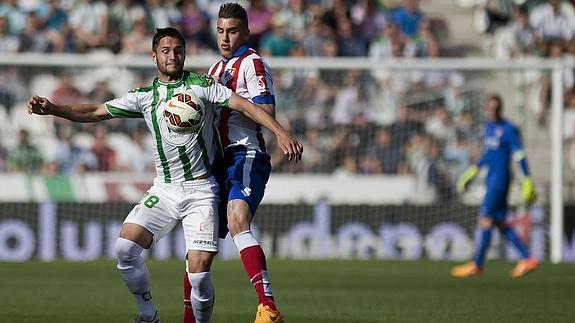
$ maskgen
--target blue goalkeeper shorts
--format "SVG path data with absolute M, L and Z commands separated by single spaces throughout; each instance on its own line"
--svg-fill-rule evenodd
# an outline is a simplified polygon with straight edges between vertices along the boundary
M 508 185 L 504 186 L 493 187 L 487 186 L 486 193 L 483 202 L 480 208 L 480 214 L 481 216 L 493 219 L 495 221 L 504 221 L 507 214 L 508 208 L 507 200 L 508 190 Z
M 224 238 L 228 231 L 226 210 L 228 201 L 239 199 L 244 201 L 248 204 L 253 217 L 263 197 L 266 185 L 269 179 L 271 171 L 271 159 L 269 155 L 263 152 L 247 148 L 244 146 L 234 146 L 224 150 L 224 158 L 216 161 L 213 168 L 214 174 L 220 186 L 220 196 L 221 200 L 219 209 L 220 237 Z

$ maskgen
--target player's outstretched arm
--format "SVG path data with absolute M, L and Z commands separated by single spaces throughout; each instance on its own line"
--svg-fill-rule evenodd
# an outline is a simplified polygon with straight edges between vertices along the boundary
M 458 179 L 457 182 L 457 191 L 461 193 L 463 193 L 471 182 L 477 175 L 479 171 L 478 167 L 475 165 L 470 165 L 466 170 Z
M 104 104 L 88 104 L 66 105 L 56 105 L 46 98 L 38 96 L 31 96 L 27 103 L 27 109 L 29 114 L 46 115 L 53 115 L 77 122 L 88 123 L 96 122 L 112 118 L 113 116 L 109 114 Z
M 278 142 L 278 146 L 288 158 L 288 161 L 292 161 L 296 162 L 300 160 L 303 152 L 303 145 L 296 139 L 275 120 L 273 116 L 269 114 L 258 106 L 243 98 L 235 93 L 233 93 L 229 103 L 228 107 L 234 110 L 241 112 L 251 119 L 267 128 L 274 133 Z
M 521 192 L 523 201 L 526 205 L 530 205 L 535 202 L 537 197 L 534 185 L 529 169 L 525 153 L 522 149 L 516 151 L 513 155 L 513 159 L 517 161 L 522 171 L 524 176 L 521 185 Z

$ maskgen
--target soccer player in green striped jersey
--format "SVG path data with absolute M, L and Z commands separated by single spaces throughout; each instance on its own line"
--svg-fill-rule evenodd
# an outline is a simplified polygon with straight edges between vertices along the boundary
M 213 123 L 214 110 L 224 106 L 240 112 L 271 130 L 275 134 L 279 147 L 283 150 L 289 161 L 299 161 L 304 147 L 269 115 L 256 105 L 234 93 L 208 76 L 194 74 L 183 69 L 185 57 L 185 42 L 181 34 L 174 28 L 157 29 L 152 42 L 152 60 L 156 64 L 158 75 L 150 86 L 136 89 L 106 103 L 94 104 L 57 105 L 42 97 L 32 95 L 27 104 L 29 114 L 52 115 L 78 122 L 96 122 L 114 118 L 144 118 L 155 140 L 155 155 L 156 177 L 151 188 L 125 219 L 115 247 L 118 260 L 117 267 L 129 290 L 133 295 L 139 312 L 134 322 L 160 322 L 159 315 L 151 297 L 148 271 L 141 253 L 169 232 L 178 222 L 182 223 L 186 244 L 186 257 L 188 277 L 193 287 L 190 298 L 196 323 L 210 322 L 215 295 L 210 276 L 211 263 L 218 249 L 218 218 L 219 188 L 212 174 L 212 164 L 218 148 L 218 136 Z M 203 101 L 205 109 L 203 126 L 195 133 L 173 133 L 167 128 L 163 115 L 166 103 L 174 94 L 191 92 Z

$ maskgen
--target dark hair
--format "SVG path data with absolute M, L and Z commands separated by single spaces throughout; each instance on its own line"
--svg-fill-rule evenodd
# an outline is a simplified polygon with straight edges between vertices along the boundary
M 155 52 L 161 39 L 165 37 L 171 37 L 176 38 L 181 41 L 183 46 L 185 47 L 185 40 L 181 33 L 176 29 L 171 27 L 166 27 L 168 28 L 156 28 L 156 33 L 153 38 L 152 43 L 152 51 Z
M 501 96 L 497 94 L 494 94 L 489 97 L 489 100 L 493 100 L 497 102 L 499 111 L 500 110 L 502 110 L 503 106 L 503 102 Z
M 248 19 L 246 10 L 238 3 L 226 3 L 221 5 L 219 9 L 218 18 L 230 18 L 239 19 L 247 30 L 248 26 Z

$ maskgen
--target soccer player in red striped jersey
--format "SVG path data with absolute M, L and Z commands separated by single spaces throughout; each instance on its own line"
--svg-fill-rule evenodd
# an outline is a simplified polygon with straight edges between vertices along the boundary
M 220 227 L 220 237 L 224 238 L 228 229 L 240 254 L 244 269 L 256 291 L 259 303 L 255 323 L 284 322 L 283 316 L 276 307 L 267 270 L 265 255 L 259 243 L 250 230 L 250 224 L 263 195 L 271 170 L 270 156 L 266 152 L 266 147 L 260 125 L 229 109 L 223 109 L 219 115 L 218 125 L 224 153 L 224 157 L 219 164 L 214 165 L 214 172 L 221 189 L 220 222 L 224 221 Z M 271 70 L 256 51 L 247 45 L 249 34 L 247 13 L 244 8 L 236 3 L 226 3 L 219 8 L 216 37 L 218 48 L 222 58 L 209 69 L 209 74 L 239 95 L 257 104 L 271 116 L 275 116 L 275 102 Z M 187 306 L 183 323 L 193 322 Z M 191 287 L 186 283 L 185 296 Z

